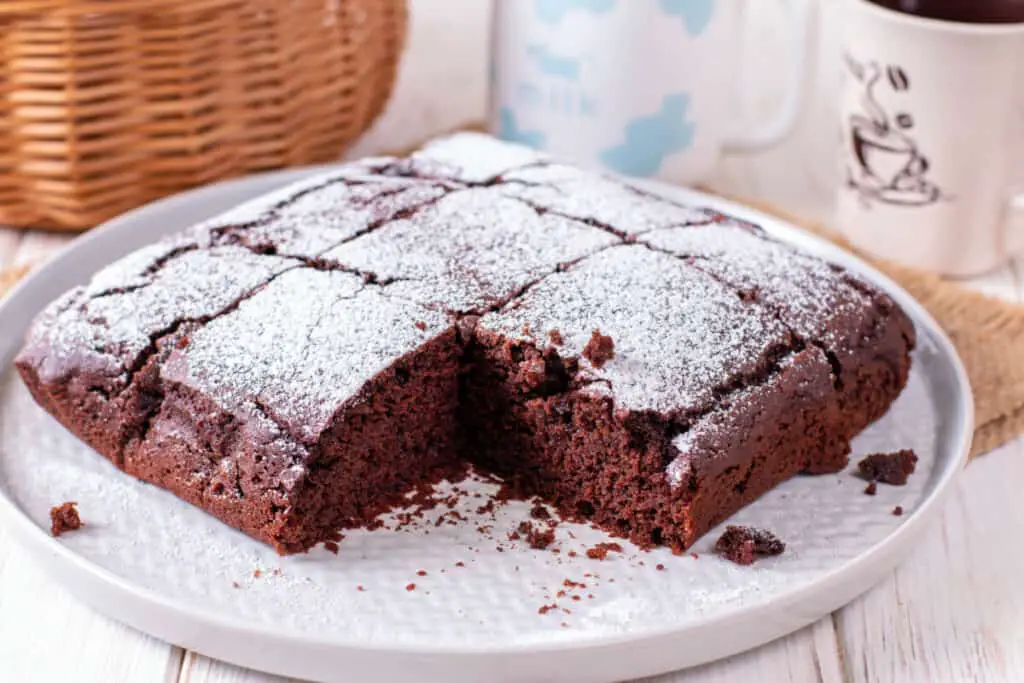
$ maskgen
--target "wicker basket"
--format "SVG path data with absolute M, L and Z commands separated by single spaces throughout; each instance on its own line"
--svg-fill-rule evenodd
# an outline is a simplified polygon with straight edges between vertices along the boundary
M 0 0 L 0 224 L 74 230 L 87 228 L 155 198 L 218 179 L 267 169 L 323 162 L 337 158 L 383 109 L 394 81 L 406 25 L 405 0 Z

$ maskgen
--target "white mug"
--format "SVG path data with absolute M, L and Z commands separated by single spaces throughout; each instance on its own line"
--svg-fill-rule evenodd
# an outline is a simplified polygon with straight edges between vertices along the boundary
M 838 197 L 837 220 L 842 231 L 853 244 L 872 254 L 951 276 L 972 276 L 1002 265 L 1024 241 L 1024 24 L 968 24 L 921 18 L 880 7 L 865 0 L 847 0 L 844 48 L 845 79 L 841 109 L 843 130 L 843 181 Z
M 790 0 L 778 3 L 782 17 L 801 33 L 789 41 L 788 87 L 776 111 L 756 126 L 741 129 L 730 107 L 741 28 L 743 0 L 498 0 L 495 7 L 492 47 L 491 130 L 496 136 L 541 148 L 557 156 L 629 176 L 654 177 L 680 183 L 693 183 L 708 179 L 724 151 L 763 149 L 782 139 L 792 129 L 801 107 L 808 38 L 813 18 L 813 0 Z

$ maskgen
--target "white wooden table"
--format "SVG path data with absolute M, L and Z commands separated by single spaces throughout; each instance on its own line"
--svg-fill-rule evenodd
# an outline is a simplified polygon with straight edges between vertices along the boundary
M 809 628 L 751 652 L 718 663 L 657 679 L 661 683 L 727 681 L 930 681 L 1024 681 L 1024 495 L 1024 439 L 979 459 L 967 469 L 943 514 L 903 566 L 871 592 Z M 268 683 L 283 680 L 220 663 L 153 639 L 104 618 L 79 603 L 46 578 L 0 528 L 0 683 L 64 682 L 89 683 Z M 487 3 L 480 0 L 413 0 L 413 28 L 407 61 L 390 112 L 356 149 L 357 154 L 407 145 L 429 133 L 479 119 L 483 112 Z M 752 197 L 766 197 L 798 211 L 826 216 L 833 183 L 834 74 L 832 70 L 836 17 L 825 3 L 821 26 L 822 57 L 815 78 L 816 96 L 806 109 L 798 134 L 780 148 L 759 157 L 727 160 L 714 187 Z M 38 233 L 21 234 L 0 229 L 0 267 L 37 261 L 63 244 L 66 238 Z M 1024 301 L 1024 264 L 1024 259 L 971 284 L 1011 300 Z M 441 35 L 446 49 L 435 49 Z M 447 84 L 442 94 L 436 84 Z

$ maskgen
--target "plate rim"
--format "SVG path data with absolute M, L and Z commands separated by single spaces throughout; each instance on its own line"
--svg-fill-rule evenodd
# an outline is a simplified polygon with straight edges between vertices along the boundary
M 752 621 L 810 599 L 814 594 L 848 595 L 840 587 L 882 558 L 887 573 L 896 566 L 951 493 L 953 482 L 966 464 L 973 435 L 974 416 L 973 399 L 967 373 L 951 341 L 934 318 L 912 295 L 876 268 L 818 236 L 800 229 L 787 221 L 740 203 L 696 190 L 630 178 L 629 183 L 671 198 L 697 203 L 756 223 L 786 242 L 839 263 L 875 283 L 907 310 L 917 325 L 924 325 L 944 360 L 950 364 L 956 382 L 958 421 L 949 452 L 958 454 L 943 465 L 942 472 L 915 510 L 889 535 L 853 559 L 807 582 L 762 602 L 682 624 L 668 625 L 618 633 L 584 636 L 576 640 L 477 646 L 379 642 L 371 643 L 273 629 L 269 625 L 249 623 L 236 616 L 227 616 L 203 607 L 182 602 L 120 576 L 71 550 L 33 522 L 10 496 L 6 488 L 0 485 L 0 517 L 21 545 L 50 575 L 59 576 L 75 570 L 126 598 L 142 601 L 176 618 L 189 620 L 210 629 L 233 632 L 248 638 L 269 639 L 292 646 L 382 655 L 395 654 L 453 657 L 581 652 L 657 639 L 684 638 L 695 632 L 728 628 L 732 623 Z M 0 303 L 0 322 L 15 302 L 86 245 L 109 241 L 124 230 L 144 230 L 148 217 L 158 209 L 170 210 L 234 190 L 241 191 L 251 186 L 282 185 L 334 168 L 340 164 L 329 164 L 253 175 L 208 185 L 153 202 L 122 215 L 77 238 L 45 260 Z M 758 643 L 787 635 L 850 602 L 841 596 L 835 606 L 804 620 L 802 625 L 777 632 Z M 856 589 L 854 597 L 873 587 L 874 579 Z M 62 562 L 58 572 L 47 564 L 46 557 Z M 91 604 L 95 604 L 72 587 L 72 593 Z M 117 618 L 137 627 L 139 619 Z M 21 339 L 2 343 L 16 349 Z M 729 651 L 729 655 L 753 647 L 749 645 Z M 141 630 L 163 638 L 148 627 Z M 111 260 L 133 251 L 131 247 Z M 57 578 L 60 583 L 69 588 L 68 581 Z M 110 610 L 97 606 L 102 613 L 110 614 Z M 212 652 L 214 657 L 235 661 Z

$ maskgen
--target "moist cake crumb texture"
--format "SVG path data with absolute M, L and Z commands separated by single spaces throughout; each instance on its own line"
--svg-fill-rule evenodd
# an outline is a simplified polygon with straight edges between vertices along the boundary
M 51 522 L 51 536 L 58 537 L 66 532 L 75 531 L 81 528 L 83 524 L 76 506 L 77 502 L 65 502 L 52 508 L 49 513 Z
M 838 472 L 847 462 L 851 438 L 886 411 L 906 384 L 915 337 L 912 322 L 890 298 L 854 275 L 775 241 L 758 227 L 705 208 L 685 205 L 484 136 L 465 134 L 435 142 L 407 159 L 377 158 L 348 164 L 272 193 L 125 257 L 56 301 L 37 318 L 15 363 L 36 401 L 67 428 L 127 473 L 165 489 L 286 554 L 321 545 L 334 553 L 343 528 L 379 526 L 378 515 L 396 507 L 422 508 L 424 488 L 470 466 L 503 479 L 500 496 L 536 496 L 543 502 L 516 533 L 534 547 L 548 547 L 555 537 L 546 505 L 568 518 L 583 519 L 643 547 L 665 545 L 680 553 L 708 530 L 796 473 Z M 860 470 L 871 482 L 904 483 L 916 459 L 910 452 L 866 459 Z M 741 560 L 774 550 L 762 537 L 742 537 L 729 547 Z
M 915 470 L 918 457 L 912 450 L 905 449 L 891 453 L 880 453 L 870 454 L 858 462 L 858 471 L 862 477 L 873 483 L 878 482 L 891 485 L 902 486 L 906 484 L 909 477 Z
M 757 558 L 781 555 L 785 550 L 785 544 L 773 534 L 766 530 L 748 527 L 729 525 L 716 542 L 714 551 L 736 564 L 745 565 L 753 564 Z

